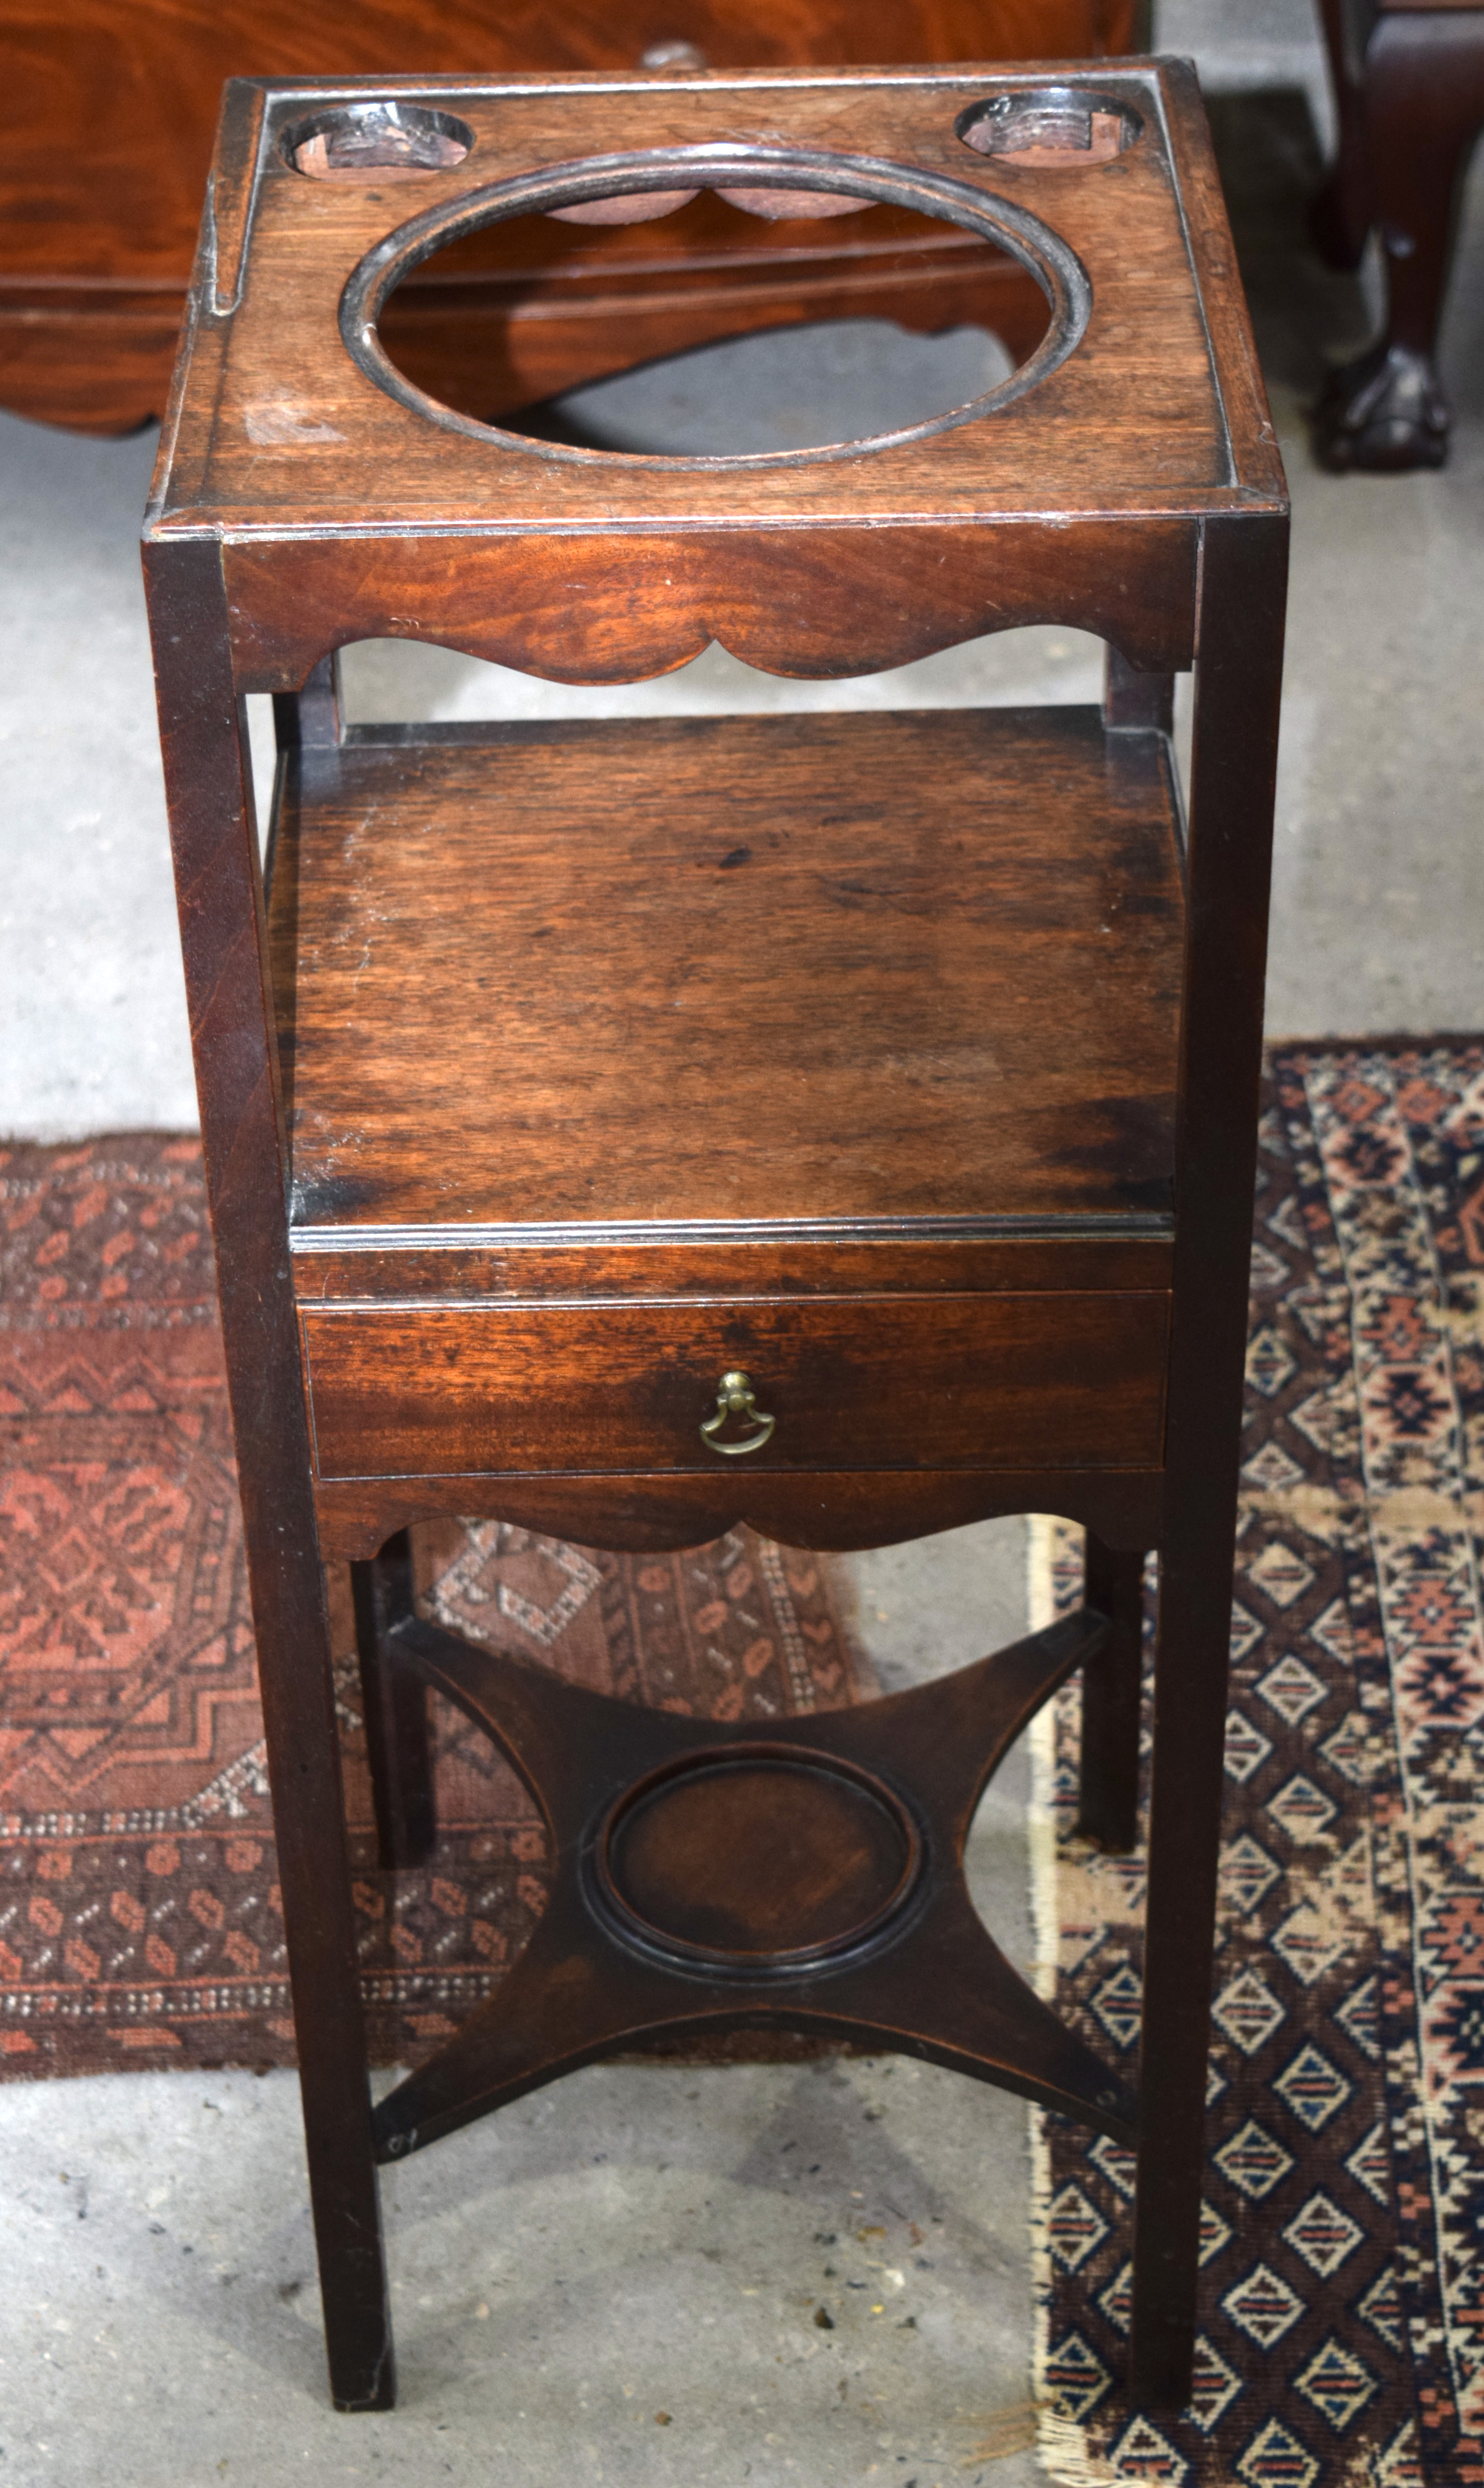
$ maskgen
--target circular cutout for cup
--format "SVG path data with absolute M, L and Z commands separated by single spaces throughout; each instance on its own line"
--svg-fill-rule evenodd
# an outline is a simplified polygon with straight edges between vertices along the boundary
M 1106 163 L 1136 142 L 1143 128 L 1140 116 L 1116 97 L 1093 95 L 1068 86 L 1001 93 L 978 101 L 960 114 L 955 123 L 956 135 L 974 152 L 1024 169 L 1064 171 Z
M 309 178 L 343 183 L 377 183 L 422 178 L 450 169 L 466 158 L 474 144 L 471 128 L 450 114 L 396 99 L 382 99 L 325 111 L 290 128 L 282 140 L 282 155 L 294 170 Z
M 341 298 L 339 324 L 346 349 L 370 380 L 425 422 L 509 449 L 518 447 L 551 461 L 741 470 L 856 456 L 914 442 L 997 411 L 1027 393 L 1077 351 L 1091 312 L 1091 285 L 1077 253 L 1047 222 L 1017 202 L 930 168 L 816 149 L 729 140 L 592 157 L 536 167 L 441 203 L 383 237 L 351 272 Z M 636 221 L 640 206 L 671 213 L 676 193 L 714 192 L 722 212 L 741 195 L 748 214 L 771 208 L 787 218 L 882 207 L 964 232 L 1018 261 L 1045 299 L 1049 318 L 1040 341 L 1013 370 L 974 396 L 894 427 L 786 448 L 664 451 L 595 444 L 515 424 L 434 393 L 418 377 L 418 341 L 412 324 L 384 339 L 378 331 L 382 312 L 405 279 L 438 256 L 462 271 L 475 238 L 522 216 L 583 223 L 600 220 L 586 212 L 621 203 L 623 222 Z M 723 339 L 728 332 L 718 316 L 696 344 Z M 593 377 L 616 375 L 611 361 Z

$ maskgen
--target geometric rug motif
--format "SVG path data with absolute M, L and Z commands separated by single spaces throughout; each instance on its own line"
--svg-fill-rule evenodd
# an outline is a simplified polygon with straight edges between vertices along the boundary
M 144 2066 L 293 2063 L 294 2043 L 256 1673 L 199 1144 L 134 1133 L 74 1146 L 0 1148 L 0 2079 Z M 847 1646 L 828 1564 L 738 1531 L 703 1549 L 651 1558 L 599 1553 L 485 1521 L 415 1531 L 417 1578 L 427 1605 L 460 1630 L 598 1689 L 686 1713 L 761 1722 L 857 1699 L 861 1674 Z M 526 1941 L 546 1896 L 544 1832 L 524 1789 L 460 1711 L 431 1698 L 439 1842 L 426 1867 L 394 1876 L 378 1868 L 347 1568 L 328 1577 L 355 1895 L 373 2061 L 415 2062 L 485 1998 Z
M 1197 2488 L 1479 2488 L 1484 2481 L 1484 1620 L 1479 1561 L 1484 1507 L 1484 1043 L 1463 1039 L 1285 1048 L 1271 1057 L 1258 1173 L 1217 1960 L 1195 2402 L 1180 2417 L 1135 2415 L 1124 2400 L 1132 2163 L 1050 2116 L 1037 2117 L 1038 2398 L 1046 2470 L 1061 2481 L 1155 2480 Z M 1078 1719 L 1070 1692 L 1038 1722 L 1036 1760 L 1043 1802 L 1036 1896 L 1045 1990 L 1089 2039 L 1133 2072 L 1137 2049 L 1143 1857 L 1104 1858 L 1075 1837 Z M 1042 1526 L 1041 1599 L 1065 1607 L 1079 1596 L 1080 1538 L 1054 1521 Z

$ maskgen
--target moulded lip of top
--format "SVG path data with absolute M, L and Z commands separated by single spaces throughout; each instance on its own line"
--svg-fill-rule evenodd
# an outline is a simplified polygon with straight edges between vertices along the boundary
M 888 159 L 816 149 L 737 141 L 593 156 L 541 167 L 436 205 L 381 239 L 352 271 L 341 297 L 339 324 L 344 344 L 360 368 L 381 390 L 427 422 L 509 451 L 611 470 L 615 463 L 661 469 L 751 470 L 842 460 L 913 442 L 992 414 L 1028 393 L 1071 355 L 1084 334 L 1093 300 L 1090 280 L 1078 255 L 1058 234 L 1022 205 L 965 181 Z M 412 270 L 444 246 L 490 224 L 631 193 L 739 187 L 794 191 L 810 188 L 910 209 L 978 235 L 1001 247 L 1035 278 L 1050 306 L 1048 330 L 1034 353 L 1002 382 L 969 402 L 897 431 L 795 450 L 707 456 L 660 456 L 540 441 L 458 412 L 416 387 L 394 365 L 378 336 L 377 322 L 388 297 Z

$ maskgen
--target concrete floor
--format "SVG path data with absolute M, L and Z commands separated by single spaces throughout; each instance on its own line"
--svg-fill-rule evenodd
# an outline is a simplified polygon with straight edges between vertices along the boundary
M 882 2062 L 706 2074 L 598 2067 L 390 2173 L 387 2193 L 404 2399 L 393 2417 L 340 2420 L 325 2407 L 294 2078 L 130 2076 L 0 2090 L 0 2475 L 22 2487 L 102 2475 L 119 2488 L 191 2488 L 210 2481 L 507 2479 L 518 2488 L 601 2478 L 720 2483 L 1029 2483 L 1025 2120 L 1017 2105 L 927 2069 Z M 1304 0 L 1163 0 L 1158 40 L 1196 53 L 1215 84 L 1307 92 L 1217 118 L 1297 513 L 1269 1026 L 1290 1035 L 1476 1026 L 1484 1019 L 1480 542 L 1484 448 L 1484 183 L 1471 189 L 1443 362 L 1461 414 L 1450 469 L 1417 479 L 1330 479 L 1309 465 L 1300 416 L 1325 358 L 1364 333 L 1363 292 L 1305 256 L 1297 212 L 1327 95 Z M 5 1065 L 0 1129 L 42 1138 L 194 1120 L 133 542 L 154 442 L 88 443 L 0 418 L 0 534 L 13 589 L 0 619 Z M 571 693 L 435 651 L 361 649 L 347 664 L 358 716 L 602 713 L 786 705 L 900 705 L 1095 695 L 1099 651 L 1074 632 L 1011 634 L 854 685 L 785 686 L 712 652 L 683 674 L 625 694 Z M 861 330 L 771 342 L 616 385 L 575 412 L 619 428 L 713 422 L 747 389 L 800 423 L 842 388 L 887 410 L 955 398 L 994 353 L 972 331 L 925 342 Z M 853 1570 L 861 1635 L 888 1682 L 970 1658 L 1022 1627 L 1023 1531 L 1001 1524 L 860 1559 Z M 1024 1779 L 1012 1765 L 975 1830 L 975 1891 L 1012 1956 L 1026 1958 Z

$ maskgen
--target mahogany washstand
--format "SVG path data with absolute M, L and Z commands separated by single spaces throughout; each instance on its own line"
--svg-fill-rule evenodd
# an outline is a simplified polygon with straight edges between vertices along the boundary
M 1173 2404 L 1189 2391 L 1287 506 L 1193 75 L 1177 62 L 1033 69 L 232 85 L 145 544 L 170 807 L 272 1778 L 333 2393 L 342 2408 L 386 2407 L 393 2391 L 376 2167 L 585 2060 L 771 2024 L 911 2052 L 1000 2084 L 1138 2147 L 1132 2391 Z M 803 216 L 879 199 L 983 237 L 1029 269 L 1048 301 L 1046 336 L 1001 388 L 892 437 L 758 457 L 643 457 L 536 441 L 428 398 L 380 345 L 378 313 L 401 277 L 460 234 L 518 213 L 655 211 L 694 190 Z M 616 1548 L 696 1544 L 742 1520 L 798 1545 L 851 1548 L 1033 1510 L 1067 1513 L 1089 1530 L 1086 1603 L 1073 1617 L 934 1685 L 770 1732 L 644 1712 L 463 1642 L 416 1612 L 405 1531 L 422 1516 L 481 1513 Z M 505 1748 L 546 1816 L 556 1880 L 530 1946 L 483 2008 L 373 2110 L 367 2084 L 321 1566 L 351 1560 L 384 1842 L 407 1857 L 431 1838 L 424 1688 L 438 1684 Z M 1155 1547 L 1161 1576 L 1142 2060 L 1137 2097 L 1013 1972 L 967 1902 L 960 1852 L 988 1773 L 1057 1683 L 1084 1671 L 1083 1829 L 1112 1847 L 1134 1834 L 1142 1560 Z M 774 673 L 845 677 L 1030 621 L 1083 627 L 1108 643 L 1106 707 L 344 730 L 332 652 L 364 637 L 420 637 L 566 681 L 621 682 L 678 667 L 714 640 Z M 281 748 L 266 892 L 239 702 L 275 693 Z M 1189 821 L 1170 754 L 1172 675 L 1195 670 Z

